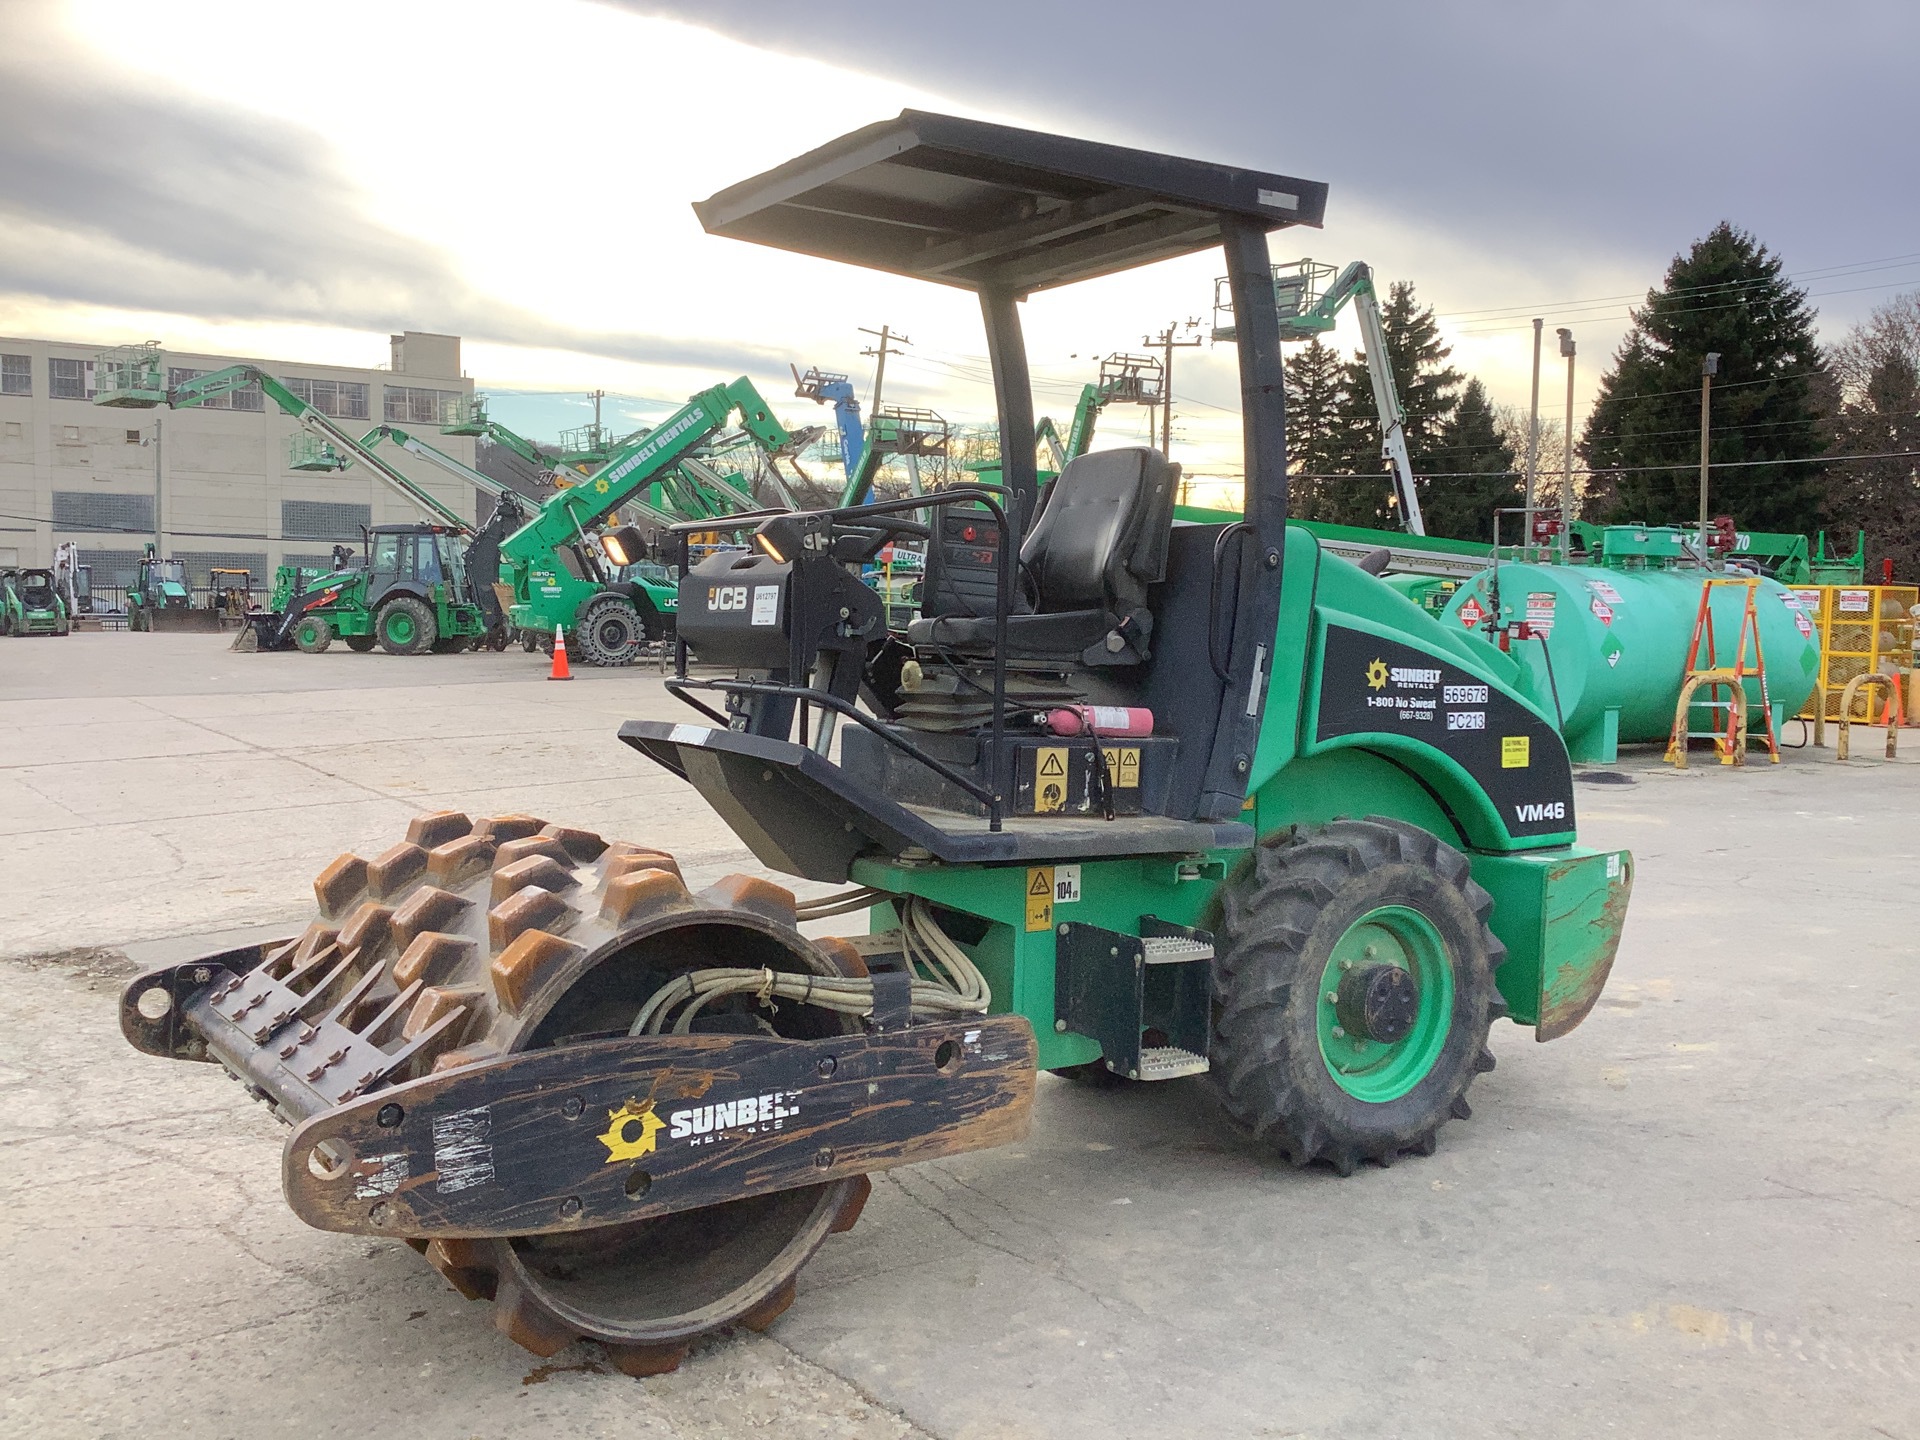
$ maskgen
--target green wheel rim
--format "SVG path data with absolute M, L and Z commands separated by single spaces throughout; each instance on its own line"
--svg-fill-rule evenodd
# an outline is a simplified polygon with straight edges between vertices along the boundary
M 417 633 L 416 625 L 411 615 L 403 610 L 395 610 L 388 615 L 386 625 L 387 638 L 394 644 L 403 646 L 412 643 Z
M 1419 911 L 1391 904 L 1366 913 L 1350 926 L 1335 945 L 1322 976 L 1316 1014 L 1321 1055 L 1330 1075 L 1341 1088 L 1362 1101 L 1381 1104 L 1407 1095 L 1430 1072 L 1444 1050 L 1451 1027 L 1455 981 L 1446 945 L 1433 923 Z M 1389 1044 L 1343 1030 L 1334 999 L 1344 975 L 1357 968 L 1386 964 L 1411 973 L 1418 999 L 1412 1026 L 1402 1038 Z
M 303 644 L 312 644 L 317 637 L 318 630 L 316 624 L 312 621 L 305 621 L 300 625 L 297 639 Z

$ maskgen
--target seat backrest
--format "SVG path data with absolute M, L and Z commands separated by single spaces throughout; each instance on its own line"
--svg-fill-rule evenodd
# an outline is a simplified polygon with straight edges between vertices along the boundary
M 1144 604 L 1147 586 L 1163 579 L 1179 467 L 1152 448 L 1134 447 L 1085 454 L 1070 461 L 1050 484 L 1043 510 L 1021 548 L 1021 561 L 1037 588 L 1040 613 L 1101 609 L 1121 615 Z

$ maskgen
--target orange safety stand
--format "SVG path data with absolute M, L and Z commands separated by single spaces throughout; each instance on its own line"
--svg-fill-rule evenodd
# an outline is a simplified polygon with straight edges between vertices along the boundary
M 1688 742 L 1693 738 L 1712 738 L 1722 765 L 1744 765 L 1748 741 L 1745 678 L 1758 678 L 1767 745 L 1773 764 L 1781 762 L 1756 611 L 1758 577 L 1704 579 L 1680 697 L 1665 759 L 1679 768 L 1686 768 Z M 1712 615 L 1712 599 L 1715 588 L 1738 586 L 1744 591 L 1739 637 L 1732 666 L 1719 664 Z M 1695 703 L 1726 712 L 1725 722 L 1706 731 L 1689 729 L 1689 712 Z M 1696 690 L 1706 689 L 1710 697 L 1722 690 L 1729 691 L 1730 699 L 1694 700 Z M 1748 663 L 1749 637 L 1752 649 L 1752 664 Z

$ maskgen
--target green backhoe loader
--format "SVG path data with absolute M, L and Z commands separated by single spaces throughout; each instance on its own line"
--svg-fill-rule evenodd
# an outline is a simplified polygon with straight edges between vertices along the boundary
M 1492 1061 L 1490 1027 L 1515 1022 L 1548 1041 L 1574 1029 L 1598 1001 L 1621 935 L 1634 868 L 1629 854 L 1579 846 L 1568 752 L 1518 663 L 1469 631 L 1450 628 L 1288 522 L 1284 389 L 1267 232 L 1323 219 L 1325 184 L 911 110 L 718 193 L 695 209 L 708 232 L 974 291 L 982 308 L 1002 436 L 1035 433 L 1019 302 L 1036 292 L 1219 246 L 1233 285 L 1244 413 L 1245 513 L 1213 524 L 1175 521 L 1178 467 L 1148 447 L 1073 457 L 1041 495 L 1032 453 L 1006 452 L 1002 483 L 754 519 L 751 549 L 681 555 L 679 629 L 713 677 L 668 679 L 685 718 L 627 722 L 619 738 L 698 792 L 768 870 L 849 887 L 801 903 L 780 883 L 739 874 L 692 892 L 672 855 L 534 815 L 424 814 L 392 849 L 326 864 L 306 930 L 147 971 L 123 995 L 123 1032 L 143 1052 L 225 1066 L 290 1124 L 280 1175 L 291 1208 L 311 1226 L 411 1244 L 518 1343 L 543 1356 L 588 1336 L 631 1374 L 672 1368 L 695 1337 L 732 1324 L 764 1328 L 794 1301 L 796 1272 L 829 1236 L 855 1224 L 875 1171 L 1018 1140 L 1028 1130 L 1039 1070 L 1126 1084 L 1206 1085 L 1276 1160 L 1340 1172 L 1431 1153 Z M 898 635 L 857 570 L 890 541 L 929 545 L 923 613 Z M 662 427 L 636 469 L 742 402 L 729 386 Z M 820 937 L 802 923 L 865 914 L 868 934 Z M 556 545 L 591 517 L 556 507 L 540 522 Z M 1273 1226 L 1299 1223 L 1276 1188 Z

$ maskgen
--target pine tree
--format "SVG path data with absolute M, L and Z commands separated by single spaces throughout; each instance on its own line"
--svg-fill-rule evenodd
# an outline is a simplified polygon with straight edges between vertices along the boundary
M 1285 359 L 1287 388 L 1287 446 L 1290 480 L 1290 514 L 1301 520 L 1328 520 L 1331 496 L 1337 494 L 1343 482 L 1325 480 L 1326 475 L 1351 473 L 1345 468 L 1349 446 L 1345 438 L 1345 367 L 1337 352 L 1315 338 Z
M 1381 311 L 1390 368 L 1405 417 L 1405 438 L 1415 472 L 1461 468 L 1443 462 L 1444 431 L 1459 401 L 1460 373 L 1445 363 L 1452 352 L 1441 340 L 1432 309 L 1418 305 L 1411 282 L 1393 281 Z M 1381 476 L 1386 463 L 1381 457 L 1382 433 L 1363 351 L 1347 367 L 1344 415 L 1349 446 L 1344 465 L 1356 475 Z M 1390 476 L 1379 481 L 1346 482 L 1340 489 L 1333 517 L 1347 524 L 1399 529 L 1403 522 L 1391 500 L 1393 490 Z
M 1519 504 L 1522 484 L 1514 474 L 1516 457 L 1497 426 L 1495 414 L 1483 384 L 1474 377 L 1468 381 L 1450 417 L 1440 428 L 1437 445 L 1428 453 L 1432 472 L 1468 472 L 1423 479 L 1419 482 L 1421 505 L 1428 534 L 1460 539 L 1492 541 L 1495 508 Z
M 1650 291 L 1602 384 L 1579 450 L 1590 467 L 1619 474 L 1597 477 L 1613 497 L 1603 519 L 1686 524 L 1698 515 L 1699 399 L 1703 356 L 1712 351 L 1722 356 L 1712 395 L 1711 462 L 1721 465 L 1755 461 L 1782 462 L 1716 471 L 1711 476 L 1710 513 L 1731 514 L 1744 529 L 1807 532 L 1819 525 L 1823 500 L 1819 466 L 1812 462 L 1824 449 L 1812 382 L 1821 364 L 1806 294 L 1783 277 L 1782 263 L 1751 235 L 1724 222 L 1669 265 L 1662 289 Z

